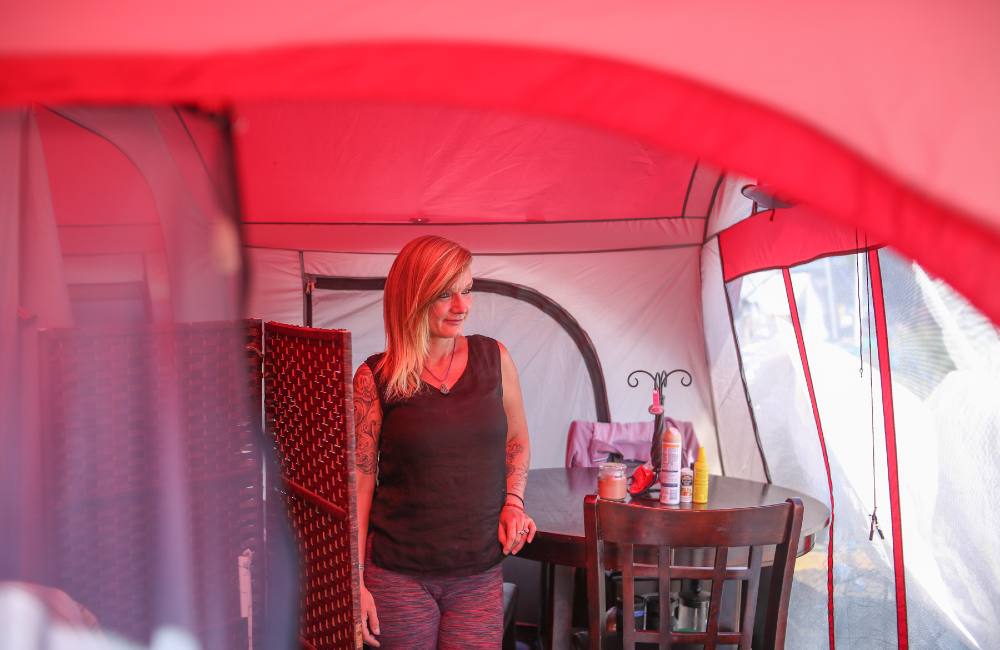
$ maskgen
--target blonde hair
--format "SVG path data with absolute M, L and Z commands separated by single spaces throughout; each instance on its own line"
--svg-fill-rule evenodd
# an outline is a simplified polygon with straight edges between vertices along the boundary
M 393 401 L 411 398 L 420 387 L 420 375 L 428 356 L 430 334 L 428 316 L 430 306 L 442 292 L 446 291 L 469 266 L 472 258 L 471 253 L 459 244 L 438 236 L 422 236 L 407 243 L 396 257 L 387 277 L 384 292 L 384 321 L 386 336 L 386 351 L 376 368 L 384 379 L 386 399 Z

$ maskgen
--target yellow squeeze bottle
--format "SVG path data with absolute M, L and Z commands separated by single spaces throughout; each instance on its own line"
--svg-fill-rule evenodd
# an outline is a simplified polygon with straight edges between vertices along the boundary
M 708 469 L 707 462 L 705 458 L 705 448 L 699 448 L 697 459 L 694 465 L 693 490 L 693 503 L 707 503 L 708 499 Z

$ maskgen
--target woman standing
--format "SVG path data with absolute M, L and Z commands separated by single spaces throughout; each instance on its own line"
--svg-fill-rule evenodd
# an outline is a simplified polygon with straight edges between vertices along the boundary
M 529 463 L 529 442 L 518 376 L 509 353 L 497 340 L 462 333 L 472 302 L 471 253 L 457 243 L 430 235 L 409 242 L 398 254 L 387 277 L 384 294 L 386 352 L 368 358 L 354 378 L 359 541 L 362 563 L 361 606 L 363 638 L 367 644 L 389 650 L 396 648 L 499 649 L 502 639 L 502 576 L 499 564 L 505 555 L 517 552 L 535 537 L 535 524 L 525 511 L 523 498 Z

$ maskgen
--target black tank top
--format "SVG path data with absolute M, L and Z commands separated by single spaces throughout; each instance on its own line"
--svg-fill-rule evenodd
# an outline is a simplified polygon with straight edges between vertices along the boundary
M 381 354 L 370 357 L 366 362 L 375 377 L 382 404 L 382 423 L 379 447 L 378 480 L 370 515 L 371 560 L 379 567 L 402 573 L 465 576 L 489 570 L 504 558 L 497 536 L 499 516 L 504 500 L 507 421 L 503 406 L 499 347 L 495 339 L 476 335 L 468 336 L 468 364 L 447 395 L 426 384 L 410 399 L 386 403 L 383 380 L 375 370 Z

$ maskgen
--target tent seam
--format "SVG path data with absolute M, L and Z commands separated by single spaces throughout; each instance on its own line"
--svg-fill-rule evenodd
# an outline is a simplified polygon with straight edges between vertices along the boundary
M 704 352 L 706 363 L 709 369 L 708 388 L 708 392 L 711 405 L 711 411 L 721 471 L 723 476 L 727 475 L 723 458 L 721 438 L 719 431 L 716 400 L 715 395 L 714 383 L 712 380 L 712 374 L 707 336 L 703 336 Z M 702 289 L 700 293 L 701 302 L 702 330 L 704 331 L 705 327 L 704 274 L 704 268 L 701 263 L 705 256 L 705 245 L 703 244 L 701 248 L 701 253 L 699 257 L 699 273 L 700 285 Z M 723 291 L 726 285 L 723 283 Z
M 576 225 L 583 224 L 592 224 L 638 222 L 673 221 L 687 221 L 708 220 L 708 216 L 696 216 L 677 215 L 673 216 L 632 217 L 622 218 L 606 217 L 595 219 L 565 219 L 543 220 L 501 221 L 429 221 L 418 223 L 414 222 L 384 221 L 271 221 L 255 220 L 245 221 L 249 225 L 312 225 L 335 226 L 378 226 L 411 227 L 492 226 L 506 225 L 525 226 L 548 226 L 570 224 Z
M 833 581 L 834 547 L 834 529 L 835 517 L 834 496 L 829 458 L 810 369 L 807 353 L 789 268 L 784 266 L 782 272 L 790 314 L 800 356 L 800 362 L 805 377 L 807 390 L 811 404 L 827 477 L 830 503 L 830 517 L 827 559 L 827 593 L 829 650 L 835 650 L 834 588 Z
M 489 252 L 473 251 L 476 256 L 491 256 L 495 257 L 506 256 L 553 255 L 579 255 L 607 253 L 632 252 L 700 248 L 703 244 L 696 242 L 682 244 L 655 246 L 644 246 L 608 249 L 592 249 L 565 251 L 550 251 L 546 250 L 518 252 Z M 262 250 L 292 250 L 302 253 L 312 253 L 358 255 L 375 255 L 396 256 L 398 251 L 394 252 L 333 250 L 307 249 L 246 245 L 246 248 Z
M 780 265 L 756 268 L 744 272 L 727 279 L 724 276 L 724 282 L 735 280 L 756 273 L 764 271 L 782 271 L 790 268 L 808 264 L 825 258 L 842 256 L 876 250 L 885 247 L 885 244 L 874 244 L 870 246 L 861 248 L 853 248 L 826 252 L 807 259 L 797 260 L 791 266 Z
M 707 211 L 702 238 L 703 244 L 710 239 L 708 233 L 709 225 L 711 217 L 719 191 L 725 177 L 725 173 L 720 173 L 713 190 Z
M 904 553 L 902 536 L 901 509 L 899 494 L 899 484 L 890 357 L 888 346 L 887 315 L 886 316 L 880 262 L 877 250 L 869 250 L 868 255 L 868 268 L 872 286 L 872 299 L 875 315 L 876 337 L 879 355 L 887 467 L 887 479 L 890 495 L 893 549 L 893 559 L 897 622 L 897 637 L 898 647 L 902 650 L 908 649 L 908 628 Z

